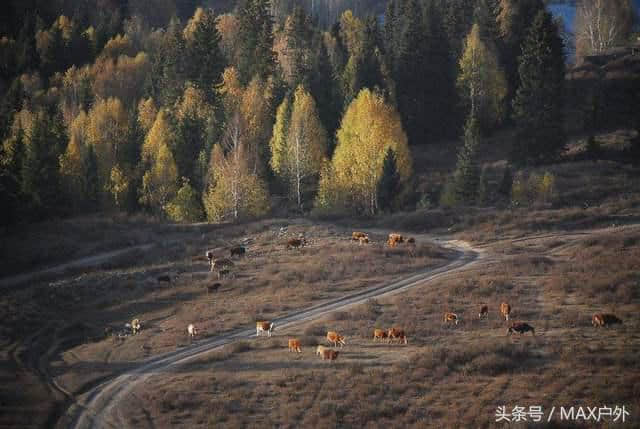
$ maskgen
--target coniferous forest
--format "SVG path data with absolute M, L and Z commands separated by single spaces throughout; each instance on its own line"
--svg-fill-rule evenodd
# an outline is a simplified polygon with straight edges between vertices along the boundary
M 510 162 L 516 167 L 554 162 L 566 143 L 567 65 L 565 32 L 543 0 L 309 0 L 221 0 L 217 1 L 137 0 L 34 1 L 6 1 L 0 24 L 0 94 L 0 193 L 3 225 L 103 211 L 143 212 L 176 222 L 229 221 L 259 217 L 282 205 L 297 213 L 368 215 L 413 207 L 421 198 L 414 185 L 414 152 L 425 146 L 456 145 L 459 160 L 441 192 L 444 204 L 476 204 L 484 184 L 477 159 L 484 140 L 504 128 L 515 129 Z M 580 30 L 590 19 L 586 6 L 576 20 L 575 41 L 579 55 L 588 56 L 631 39 L 635 15 L 631 1 L 615 0 L 606 11 L 617 32 L 612 40 L 582 38 Z

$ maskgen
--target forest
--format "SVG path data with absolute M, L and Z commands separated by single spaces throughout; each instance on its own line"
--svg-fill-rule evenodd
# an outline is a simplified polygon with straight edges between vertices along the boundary
M 0 201 L 2 226 L 95 212 L 141 212 L 174 222 L 227 222 L 262 217 L 275 210 L 323 216 L 367 216 L 414 208 L 424 199 L 415 185 L 414 153 L 422 147 L 454 144 L 459 147 L 456 165 L 432 205 L 482 205 L 487 184 L 477 160 L 485 139 L 504 128 L 514 129 L 510 161 L 499 189 L 507 200 L 513 187 L 512 169 L 554 162 L 566 145 L 567 65 L 562 27 L 543 0 L 305 0 L 207 0 L 128 0 L 42 1 L 6 2 L 0 23 Z M 637 13 L 631 0 L 583 0 L 574 22 L 576 61 L 633 43 Z M 540 177 L 541 194 L 552 185 L 553 177 Z M 638 157 L 638 142 L 629 156 Z

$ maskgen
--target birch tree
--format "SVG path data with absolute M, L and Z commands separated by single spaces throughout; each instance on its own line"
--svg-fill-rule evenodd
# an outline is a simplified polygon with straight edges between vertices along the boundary
M 210 169 L 211 180 L 203 201 L 208 220 L 215 222 L 229 220 L 236 221 L 240 219 L 254 217 L 265 214 L 268 210 L 268 202 L 266 186 L 257 174 L 250 171 L 246 147 L 246 126 L 240 113 L 236 112 L 228 123 L 222 142 L 213 147 L 211 158 Z
M 365 211 L 370 214 L 375 214 L 378 209 L 378 185 L 382 172 L 385 155 L 389 147 L 395 152 L 398 172 L 403 186 L 412 174 L 411 158 L 406 135 L 402 127 L 400 116 L 393 106 L 387 104 L 382 96 L 364 88 L 349 106 L 342 120 L 341 126 L 337 133 L 338 144 L 333 157 L 331 169 L 324 167 L 316 204 L 319 208 L 331 210 L 330 206 L 323 206 L 326 201 L 330 205 L 332 201 L 345 201 L 355 210 Z M 333 193 L 339 192 L 340 196 L 328 195 L 328 189 Z M 326 173 L 333 171 L 331 175 Z
M 304 185 L 311 179 L 318 176 L 327 151 L 327 139 L 326 132 L 321 124 L 314 99 L 302 86 L 298 86 L 295 92 L 290 118 L 286 118 L 289 112 L 289 102 L 285 99 L 278 110 L 278 115 L 271 143 L 272 157 L 272 166 L 277 175 L 289 184 L 290 197 L 295 200 L 300 209 L 303 205 Z
M 575 19 L 576 35 L 576 52 L 579 57 L 601 53 L 628 38 L 633 24 L 633 6 L 631 0 L 583 0 L 579 5 Z
M 462 99 L 466 101 L 470 111 L 470 115 L 480 120 L 483 129 L 487 129 L 501 122 L 504 114 L 507 91 L 507 84 L 505 76 L 499 65 L 494 47 L 488 45 L 481 38 L 479 25 L 474 24 L 466 40 L 462 57 L 460 61 L 460 72 L 457 84 Z

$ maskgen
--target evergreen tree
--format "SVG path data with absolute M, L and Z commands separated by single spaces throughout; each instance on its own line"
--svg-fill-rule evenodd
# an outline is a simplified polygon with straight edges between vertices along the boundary
M 190 38 L 186 43 L 186 52 L 188 60 L 186 63 L 186 77 L 194 83 L 207 97 L 211 101 L 214 94 L 214 85 L 219 83 L 221 74 L 224 68 L 224 58 L 220 48 L 220 36 L 216 24 L 216 19 L 213 10 L 207 9 L 201 13 L 200 18 L 196 24 L 194 31 Z
M 458 155 L 458 159 L 454 176 L 454 190 L 457 203 L 467 205 L 476 202 L 478 191 L 480 170 L 478 164 L 478 147 L 480 143 L 480 133 L 478 120 L 472 115 L 470 115 L 465 126 L 464 139 L 464 144 Z
M 60 131 L 60 125 L 43 112 L 37 115 L 27 143 L 21 173 L 21 190 L 28 198 L 32 206 L 39 215 L 50 214 L 63 207 L 60 203 L 61 190 L 58 166 L 58 159 L 66 144 L 65 137 Z
M 500 56 L 509 85 L 509 94 L 507 100 L 513 100 L 517 89 L 520 85 L 519 80 L 519 59 L 522 54 L 523 43 L 531 25 L 538 13 L 545 8 L 543 0 L 500 0 L 498 20 L 502 42 L 502 55 Z
M 449 46 L 443 26 L 443 19 L 439 9 L 434 2 L 428 3 L 424 11 L 417 0 L 407 0 L 402 2 L 394 1 L 395 11 L 389 9 L 388 14 L 395 18 L 395 23 L 385 27 L 386 65 L 395 84 L 391 91 L 403 120 L 403 124 L 412 144 L 426 143 L 428 138 L 441 137 L 450 133 L 451 124 L 457 122 L 453 107 L 456 99 L 454 66 L 449 51 Z M 387 33 L 394 30 L 395 34 Z
M 238 13 L 239 29 L 238 45 L 235 64 L 238 70 L 241 83 L 246 84 L 256 75 L 264 80 L 273 73 L 275 66 L 275 55 L 273 51 L 273 24 L 269 9 L 269 0 L 243 0 L 239 7 Z
M 85 183 L 86 183 L 86 196 L 89 207 L 97 208 L 99 202 L 100 190 L 100 185 L 98 169 L 98 158 L 92 145 L 89 144 L 87 154 L 87 163 Z
M 400 175 L 397 169 L 395 152 L 389 147 L 387 150 L 383 163 L 382 174 L 378 183 L 378 205 L 381 211 L 390 211 L 393 209 L 395 200 L 400 190 L 401 180 Z
M 563 126 L 563 97 L 565 68 L 563 52 L 563 43 L 550 13 L 542 10 L 536 16 L 523 44 L 522 55 L 519 60 L 519 77 L 520 85 L 513 103 L 514 117 L 518 130 L 518 134 L 511 158 L 521 164 L 545 162 L 554 159 L 564 147 L 565 137 Z

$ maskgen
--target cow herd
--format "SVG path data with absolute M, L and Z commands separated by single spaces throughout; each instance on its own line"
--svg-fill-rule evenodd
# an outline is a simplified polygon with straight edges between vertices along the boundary
M 246 255 L 246 248 L 242 246 L 236 246 L 229 249 L 229 258 L 216 258 L 213 251 L 209 250 L 205 253 L 211 272 L 217 271 L 219 279 L 229 275 L 234 263 L 231 258 L 236 257 L 241 258 Z M 388 329 L 374 329 L 373 336 L 373 341 L 385 341 L 390 344 L 395 341 L 404 344 L 409 343 L 404 329 L 393 327 Z M 592 325 L 596 327 L 603 327 L 616 324 L 621 324 L 622 320 L 612 314 L 605 314 L 599 313 L 592 316 Z M 413 247 L 416 242 L 414 237 L 406 237 L 397 233 L 390 233 L 386 242 L 389 247 L 394 248 L 404 243 Z M 508 327 L 507 336 L 515 333 L 522 335 L 528 332 L 535 336 L 535 328 L 527 323 L 518 321 L 513 323 Z M 345 337 L 334 331 L 328 331 L 326 338 L 327 343 L 335 348 L 347 345 Z M 315 354 L 325 360 L 333 361 L 337 359 L 339 352 L 319 344 Z M 256 336 L 264 335 L 271 337 L 274 327 L 274 323 L 270 321 L 257 321 L 256 326 Z M 124 332 L 117 336 L 134 335 L 140 332 L 142 325 L 138 319 L 133 319 L 131 323 L 126 324 Z M 297 238 L 288 239 L 285 244 L 285 249 L 300 248 L 308 244 L 304 234 L 300 234 Z M 461 320 L 458 314 L 451 312 L 444 312 L 443 319 L 444 324 L 458 325 Z M 354 231 L 351 236 L 351 240 L 356 241 L 361 245 L 370 243 L 369 235 L 359 231 Z M 502 319 L 508 323 L 512 309 L 509 303 L 502 302 L 498 308 Z M 288 343 L 288 352 L 302 353 L 300 341 L 296 338 L 289 338 Z M 190 339 L 194 339 L 198 334 L 198 329 L 192 322 L 187 325 L 187 333 Z M 478 315 L 478 319 L 489 319 L 489 305 L 481 305 Z M 207 293 L 217 292 L 221 286 L 220 282 L 207 285 Z

